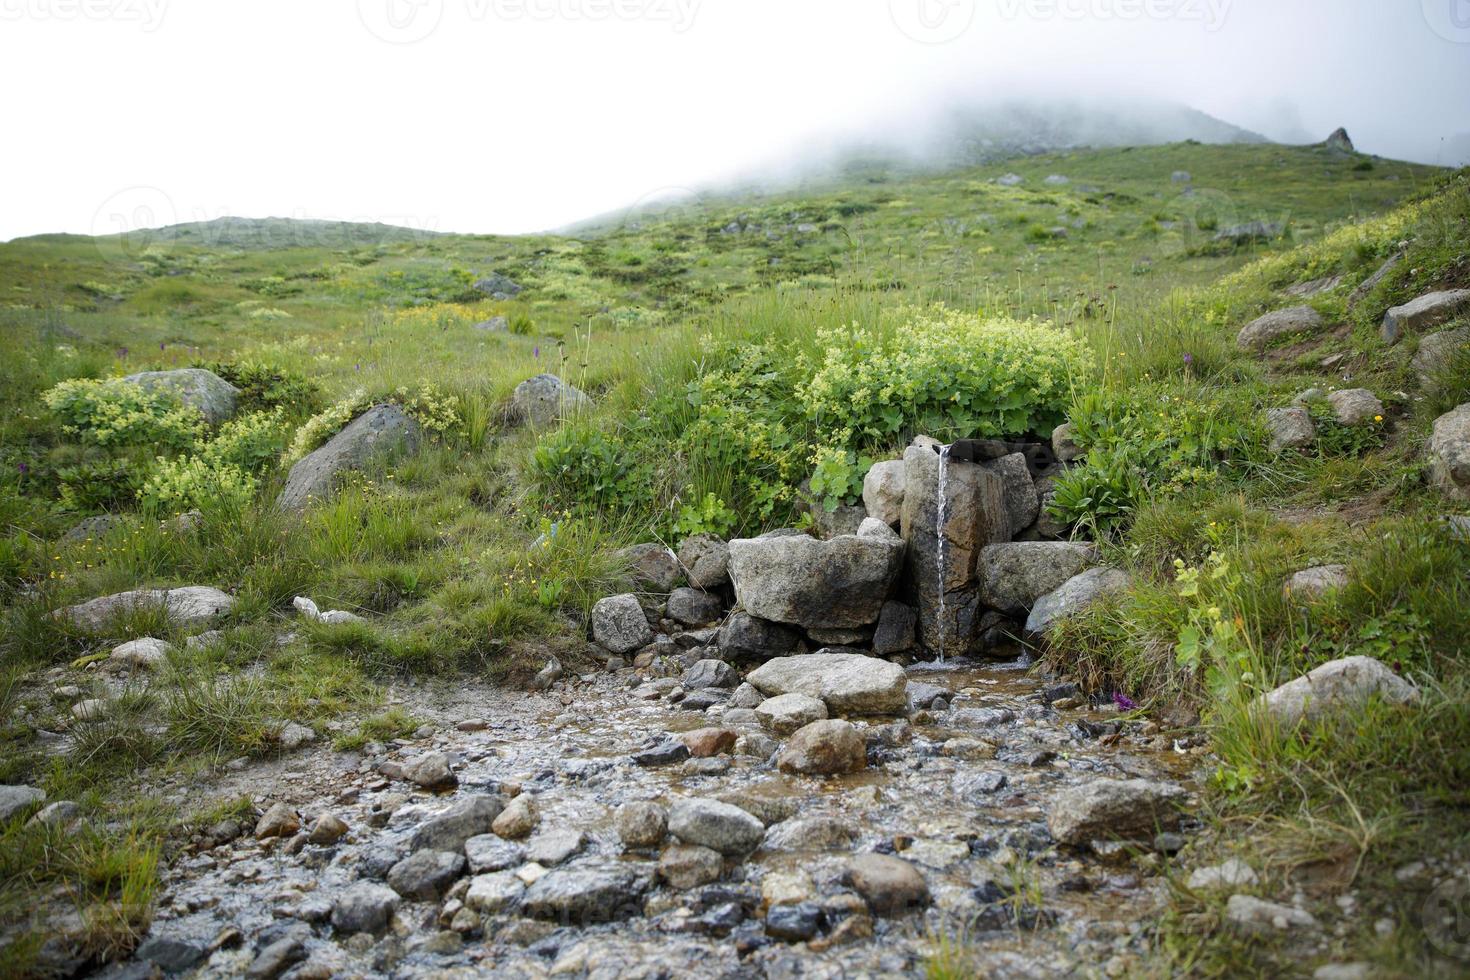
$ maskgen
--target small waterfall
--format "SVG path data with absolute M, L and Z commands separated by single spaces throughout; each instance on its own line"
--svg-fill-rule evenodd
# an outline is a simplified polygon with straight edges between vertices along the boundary
M 939 448 L 939 466 L 937 484 L 936 525 L 937 544 L 936 549 L 938 578 L 937 585 L 937 610 L 938 660 L 942 663 L 945 658 L 946 624 L 946 565 L 947 537 L 945 530 L 947 515 L 947 476 L 950 446 L 945 444 Z

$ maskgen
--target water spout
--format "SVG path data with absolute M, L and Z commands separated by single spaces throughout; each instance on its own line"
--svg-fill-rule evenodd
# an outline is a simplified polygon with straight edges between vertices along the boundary
M 944 663 L 946 640 L 946 572 L 947 538 L 945 527 L 947 518 L 947 474 L 951 445 L 938 447 L 939 463 L 937 486 L 936 523 L 937 589 L 937 617 L 938 661 Z

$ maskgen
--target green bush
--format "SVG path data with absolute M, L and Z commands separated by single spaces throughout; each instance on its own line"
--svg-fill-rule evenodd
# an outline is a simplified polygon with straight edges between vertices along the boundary
M 267 410 L 279 407 L 299 417 L 313 413 L 321 408 L 321 392 L 317 385 L 303 377 L 290 371 L 249 361 L 207 363 L 202 366 L 223 378 L 241 391 L 240 405 L 243 410 Z
M 60 420 L 65 432 L 100 446 L 144 445 L 181 451 L 191 448 L 206 429 L 203 417 L 197 408 L 185 405 L 169 393 L 117 379 L 71 379 L 58 384 L 43 394 L 43 401 Z
M 543 498 L 555 508 L 580 513 L 602 510 L 615 512 L 650 511 L 654 503 L 652 465 L 637 445 L 632 445 L 619 435 L 610 435 L 591 422 L 573 422 L 542 437 L 532 454 L 530 471 Z
M 920 432 L 944 440 L 1049 432 L 1061 419 L 1074 387 L 1087 371 L 1089 352 L 1085 342 L 1075 334 L 1042 322 L 995 318 L 937 307 L 914 312 L 892 335 L 859 326 L 819 334 L 824 350 L 800 396 L 824 443 L 856 449 L 893 446 Z

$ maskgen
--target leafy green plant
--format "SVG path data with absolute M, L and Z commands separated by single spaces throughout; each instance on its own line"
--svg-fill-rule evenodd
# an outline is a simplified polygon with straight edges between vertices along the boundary
M 1384 421 L 1381 415 L 1355 425 L 1346 425 L 1338 420 L 1331 406 L 1326 401 L 1311 401 L 1307 406 L 1316 430 L 1318 451 L 1324 456 L 1357 457 L 1382 447 L 1384 440 Z
M 321 393 L 317 385 L 295 372 L 249 360 L 228 362 L 213 362 L 201 365 L 241 390 L 240 403 L 244 410 L 266 410 L 282 408 L 296 416 L 308 415 L 320 409 Z
M 738 516 L 713 493 L 708 493 L 696 504 L 684 504 L 680 509 L 679 516 L 675 523 L 675 532 L 682 537 L 704 534 L 711 534 L 722 537 L 728 535 L 736 525 Z
M 544 498 L 554 507 L 580 513 L 599 510 L 620 511 L 651 507 L 653 503 L 652 466 L 636 449 L 589 422 L 567 424 L 541 438 L 532 453 L 530 472 Z
M 1097 534 L 1107 534 L 1120 528 L 1129 522 L 1141 499 L 1143 483 L 1125 451 L 1097 451 L 1090 456 L 1086 464 L 1069 470 L 1054 481 L 1054 496 L 1048 507 L 1050 515 L 1066 525 L 1080 524 L 1091 529 Z
M 170 393 L 121 380 L 72 379 L 58 384 L 43 394 L 43 401 L 60 420 L 64 431 L 100 446 L 145 445 L 176 450 L 189 450 L 202 435 L 205 427 L 203 416 L 195 407 L 185 405 Z

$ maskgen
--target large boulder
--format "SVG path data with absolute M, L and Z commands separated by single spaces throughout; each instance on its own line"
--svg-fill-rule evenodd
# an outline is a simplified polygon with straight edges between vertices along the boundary
M 1004 482 L 1004 497 L 1009 518 L 1009 538 L 1034 525 L 1039 515 L 1040 502 L 1025 454 L 1017 452 L 1007 455 L 995 460 L 980 462 L 981 467 L 1000 476 Z
M 653 641 L 654 635 L 641 605 L 635 595 L 625 594 L 603 598 L 594 605 L 592 612 L 592 631 L 594 641 L 614 654 L 625 654 L 644 647 Z
M 144 372 L 126 376 L 123 380 L 150 390 L 161 390 L 176 397 L 185 404 L 198 409 L 208 423 L 215 424 L 228 420 L 236 414 L 240 391 L 231 384 L 211 371 L 199 367 L 172 370 Z
M 1393 344 L 1407 331 L 1420 331 L 1440 324 L 1470 309 L 1470 289 L 1455 289 L 1428 293 L 1400 306 L 1393 307 L 1386 311 L 1380 327 L 1380 333 L 1384 342 Z
M 1418 701 L 1419 693 L 1416 687 L 1396 674 L 1379 660 L 1365 656 L 1351 656 L 1326 663 L 1262 696 L 1258 703 L 1277 723 L 1290 728 L 1304 721 L 1313 722 L 1360 706 L 1375 696 L 1391 704 L 1408 704 Z
M 865 739 L 850 722 L 834 719 L 815 720 L 796 730 L 776 759 L 777 767 L 783 772 L 812 775 L 829 775 L 857 772 L 867 767 Z
M 1118 780 L 1101 778 L 1070 787 L 1057 794 L 1047 821 L 1051 835 L 1063 844 L 1080 845 L 1095 840 L 1124 839 L 1151 839 L 1158 830 L 1178 826 L 1179 809 L 1187 793 L 1177 784 L 1139 779 Z
M 1321 315 L 1310 306 L 1297 306 L 1267 313 L 1243 327 L 1237 335 L 1237 345 L 1243 350 L 1259 352 L 1280 338 L 1293 335 L 1317 333 L 1326 324 Z
M 677 559 L 686 576 L 691 587 L 708 590 L 729 584 L 729 548 L 727 543 L 712 535 L 705 534 L 688 537 L 679 546 Z
M 901 520 L 905 488 L 905 465 L 901 459 L 876 462 L 864 477 L 863 486 L 863 502 L 867 515 L 892 526 L 898 525 Z
M 304 511 L 312 502 L 329 498 L 335 491 L 338 480 L 346 472 L 361 469 L 374 459 L 416 450 L 421 440 L 421 427 L 399 405 L 387 404 L 373 407 L 359 416 L 322 446 L 293 465 L 276 503 L 279 509 L 285 511 Z
M 874 624 L 901 569 L 905 550 L 904 541 L 889 529 L 887 535 L 843 535 L 823 542 L 805 535 L 737 539 L 730 543 L 730 574 L 738 600 L 747 612 L 760 618 L 809 628 L 851 628 Z
M 902 714 L 906 708 L 906 673 L 898 665 L 877 658 L 855 653 L 822 651 L 814 654 L 772 659 L 748 674 L 746 679 L 754 688 L 771 697 L 792 693 L 805 694 L 823 701 L 831 712 L 859 714 Z
M 1005 543 L 987 546 L 980 554 L 980 596 L 985 605 L 1011 615 L 1023 614 L 1036 605 L 1037 601 L 1083 571 L 1096 560 L 1096 547 L 1086 543 L 1041 541 Z
M 522 382 L 516 387 L 512 395 L 509 414 L 514 421 L 540 428 L 550 426 L 589 406 L 592 401 L 582 392 L 553 374 L 540 374 Z
M 1429 467 L 1428 475 L 1430 484 L 1450 496 L 1464 500 L 1470 500 L 1470 403 L 1465 403 L 1435 420 L 1427 448 Z
M 791 627 L 757 618 L 742 611 L 733 613 L 719 631 L 716 642 L 722 658 L 731 661 L 764 661 L 774 657 L 786 656 L 795 652 L 801 639 L 798 631 Z
M 706 847 L 728 856 L 742 856 L 755 850 L 764 838 L 765 826 L 761 821 L 742 808 L 713 799 L 703 798 L 682 798 L 674 801 L 668 810 L 668 832 L 684 843 Z
M 60 619 L 70 620 L 75 626 L 88 631 L 99 631 L 110 625 L 118 616 L 128 614 L 142 608 L 162 607 L 170 624 L 183 630 L 210 623 L 227 614 L 234 606 L 234 598 L 216 588 L 204 586 L 190 586 L 166 590 L 137 590 L 96 598 L 77 605 L 57 610 L 53 615 Z
M 1025 624 L 1025 631 L 1034 635 L 1046 632 L 1051 626 L 1079 612 L 1102 596 L 1125 589 L 1131 583 L 1128 574 L 1117 569 L 1091 568 L 1069 579 L 1058 588 L 1037 600 L 1032 608 Z
M 1470 327 L 1461 327 L 1424 336 L 1420 341 L 1411 364 L 1421 383 L 1429 384 L 1437 378 L 1444 376 L 1458 363 L 1457 358 L 1470 355 Z
M 904 451 L 905 487 L 901 533 L 908 544 L 905 575 L 913 588 L 918 605 L 920 641 L 928 650 L 942 654 L 964 654 L 974 641 L 978 619 L 977 561 L 982 547 L 1009 539 L 1010 518 L 1006 503 L 1006 480 L 974 463 L 944 460 L 943 557 L 941 573 L 939 488 L 942 456 L 927 444 L 917 444 Z
M 789 735 L 815 721 L 827 719 L 828 711 L 824 702 L 810 695 L 793 692 L 766 699 L 754 710 L 757 718 L 763 726 L 779 735 Z

